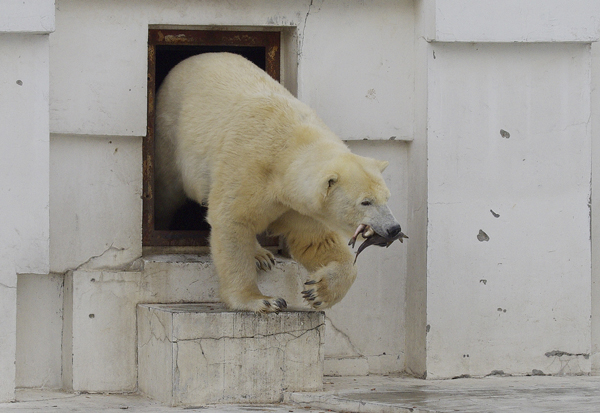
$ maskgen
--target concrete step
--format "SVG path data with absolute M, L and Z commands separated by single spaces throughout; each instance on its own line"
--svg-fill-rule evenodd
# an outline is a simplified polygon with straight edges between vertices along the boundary
M 65 388 L 77 391 L 108 392 L 135 391 L 137 387 L 137 358 L 136 306 L 141 303 L 218 302 L 218 279 L 210 255 L 182 254 L 154 255 L 144 257 L 126 269 L 107 269 L 81 268 L 68 274 L 65 280 L 65 292 L 63 350 L 63 375 Z M 269 272 L 259 274 L 259 284 L 264 293 L 284 297 L 288 303 L 289 308 L 300 309 L 304 306 L 300 294 L 306 277 L 304 270 L 294 261 L 278 257 L 275 268 Z
M 154 255 L 143 257 L 143 271 L 148 281 L 153 283 L 149 287 L 156 291 L 168 292 L 169 297 L 186 297 L 181 300 L 164 300 L 161 302 L 189 301 L 200 302 L 207 302 L 218 301 L 218 279 L 215 267 L 210 255 L 180 254 L 171 254 L 167 255 Z M 308 309 L 304 302 L 300 293 L 304 289 L 303 284 L 307 276 L 305 269 L 291 259 L 277 257 L 275 265 L 271 271 L 258 271 L 258 284 L 261 291 L 266 295 L 282 297 L 286 300 L 289 308 L 298 309 Z M 186 292 L 192 288 L 195 297 L 190 297 Z
M 220 304 L 141 304 L 137 306 L 138 334 L 138 379 L 140 392 L 171 406 L 189 406 L 218 403 L 274 403 L 282 401 L 285 391 L 297 391 L 301 392 L 322 390 L 323 362 L 324 314 L 320 312 L 285 311 L 278 314 L 260 314 L 228 311 Z

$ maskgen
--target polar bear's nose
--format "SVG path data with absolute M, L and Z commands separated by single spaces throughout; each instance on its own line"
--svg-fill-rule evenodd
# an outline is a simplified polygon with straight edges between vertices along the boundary
M 401 228 L 399 224 L 397 224 L 387 229 L 387 235 L 389 238 L 393 238 L 397 237 L 400 232 L 401 232 Z

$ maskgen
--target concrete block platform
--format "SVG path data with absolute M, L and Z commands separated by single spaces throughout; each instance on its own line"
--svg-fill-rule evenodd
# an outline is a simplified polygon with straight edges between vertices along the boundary
M 221 303 L 204 303 L 200 304 L 140 304 L 137 309 L 138 339 L 138 382 L 140 392 L 150 397 L 172 406 L 188 406 L 218 403 L 274 403 L 282 401 L 284 391 L 322 391 L 323 379 L 323 360 L 324 314 L 320 312 L 296 311 L 285 311 L 278 314 L 261 314 L 227 311 Z
M 148 255 L 133 263 L 130 268 L 109 270 L 95 268 L 95 264 L 69 273 L 65 278 L 64 303 L 63 366 L 62 370 L 65 389 L 84 392 L 131 392 L 137 390 L 137 351 L 136 306 L 140 303 L 218 302 L 218 277 L 210 255 L 188 254 L 167 254 L 163 255 Z M 259 276 L 259 288 L 266 294 L 285 298 L 289 308 L 308 309 L 304 304 L 301 293 L 306 276 L 305 270 L 293 260 L 277 257 L 275 269 Z

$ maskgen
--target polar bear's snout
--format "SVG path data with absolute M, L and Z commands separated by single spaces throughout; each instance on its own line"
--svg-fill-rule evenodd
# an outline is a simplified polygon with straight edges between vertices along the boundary
M 378 206 L 373 206 L 372 211 L 369 211 L 363 223 L 366 226 L 371 227 L 376 234 L 389 239 L 394 239 L 401 231 L 401 227 L 396 219 L 387 205 L 382 205 Z
M 387 233 L 385 236 L 388 238 L 392 239 L 397 237 L 397 236 L 401 231 L 401 226 L 398 224 L 387 229 Z

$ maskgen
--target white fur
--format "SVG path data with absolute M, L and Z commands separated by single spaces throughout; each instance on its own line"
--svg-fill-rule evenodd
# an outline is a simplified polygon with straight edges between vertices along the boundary
M 235 309 L 267 312 L 282 309 L 281 300 L 262 295 L 256 284 L 257 265 L 264 269 L 272 256 L 256 242 L 256 235 L 266 230 L 285 236 L 293 256 L 311 272 L 311 302 L 315 308 L 327 308 L 339 301 L 347 292 L 356 277 L 352 254 L 344 237 L 350 237 L 360 223 L 384 229 L 397 223 L 385 205 L 390 194 L 380 174 L 388 163 L 353 155 L 339 138 L 329 130 L 313 111 L 252 63 L 237 55 L 218 53 L 194 56 L 178 64 L 165 79 L 157 97 L 156 142 L 156 209 L 158 222 L 165 224 L 187 196 L 208 206 L 208 220 L 211 226 L 211 250 L 219 276 L 221 298 L 228 306 Z M 372 205 L 361 205 L 368 198 Z

